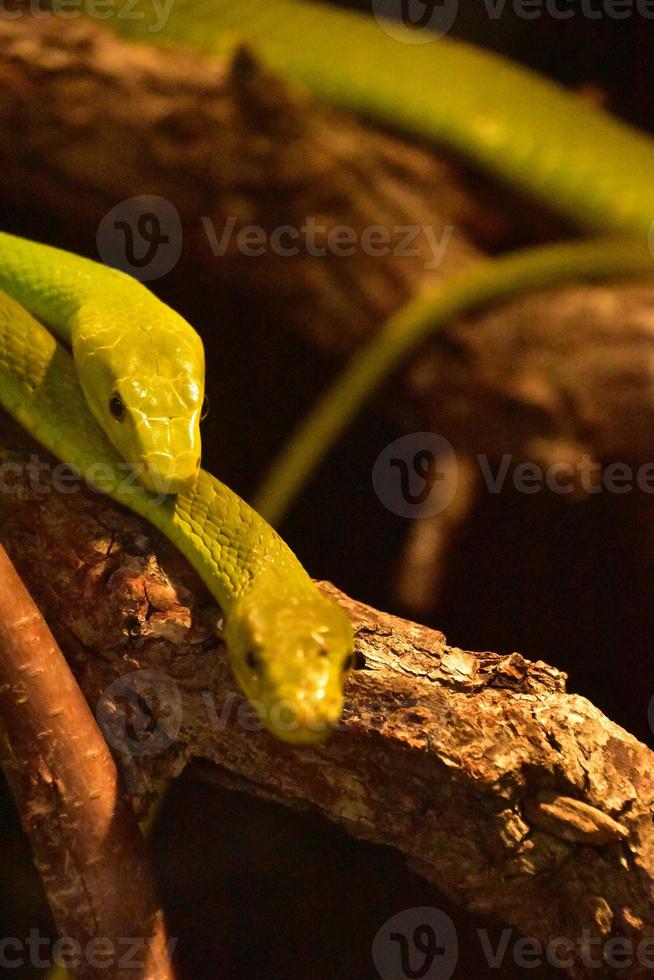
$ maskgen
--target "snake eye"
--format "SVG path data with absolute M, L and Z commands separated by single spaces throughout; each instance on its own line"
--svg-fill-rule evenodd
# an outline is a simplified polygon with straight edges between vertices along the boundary
M 202 407 L 200 415 L 200 420 L 202 421 L 207 418 L 210 410 L 210 403 L 206 394 L 203 399 Z
M 261 661 L 257 654 L 253 651 L 249 650 L 245 657 L 245 661 L 248 668 L 254 672 L 258 672 L 261 666 Z
M 109 410 L 114 419 L 121 422 L 125 416 L 125 405 L 119 394 L 114 393 L 109 400 Z

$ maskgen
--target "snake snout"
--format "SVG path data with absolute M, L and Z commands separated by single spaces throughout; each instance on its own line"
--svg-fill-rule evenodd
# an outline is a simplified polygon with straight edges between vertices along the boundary
M 142 458 L 144 468 L 141 478 L 142 483 L 152 492 L 159 494 L 178 494 L 191 488 L 197 479 L 200 465 L 200 458 L 196 452 L 190 450 L 173 455 L 169 453 L 159 452 L 151 452 Z
M 338 724 L 342 710 L 342 698 L 332 698 L 318 703 L 295 696 L 293 698 L 281 699 L 267 714 L 266 722 L 269 730 L 279 739 L 293 745 L 307 745 L 316 744 L 324 740 Z

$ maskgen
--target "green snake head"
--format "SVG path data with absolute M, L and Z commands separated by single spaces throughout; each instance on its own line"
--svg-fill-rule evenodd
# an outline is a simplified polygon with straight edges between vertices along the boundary
M 227 618 L 225 634 L 230 661 L 238 683 L 269 729 L 277 738 L 295 745 L 313 744 L 323 740 L 338 722 L 343 708 L 343 685 L 354 661 L 352 625 L 339 606 L 318 590 L 309 578 L 290 592 L 281 578 L 264 576 L 234 605 Z
M 201 443 L 199 426 L 204 400 L 204 353 L 201 339 L 176 313 L 159 303 L 164 315 L 152 304 L 124 304 L 107 312 L 106 303 L 101 315 L 93 308 L 82 308 L 77 315 L 72 344 L 79 380 L 89 408 L 123 459 L 133 468 L 140 482 L 153 493 L 176 494 L 189 487 L 196 479 L 200 467 Z

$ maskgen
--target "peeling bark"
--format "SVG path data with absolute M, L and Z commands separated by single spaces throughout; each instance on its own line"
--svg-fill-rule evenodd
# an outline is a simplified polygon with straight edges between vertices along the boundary
M 405 854 L 410 866 L 466 908 L 492 914 L 546 943 L 555 937 L 624 937 L 634 945 L 654 938 L 654 754 L 606 718 L 583 697 L 566 693 L 564 676 L 554 667 L 513 654 L 473 653 L 449 646 L 441 633 L 374 610 L 323 584 L 351 616 L 356 631 L 358 666 L 348 686 L 345 713 L 339 728 L 322 747 L 294 750 L 274 741 L 262 728 L 236 688 L 214 627 L 221 613 L 180 555 L 140 520 L 92 493 L 55 493 L 45 474 L 36 493 L 25 475 L 14 479 L 14 493 L 0 495 L 1 537 L 55 632 L 91 705 L 101 707 L 105 734 L 117 753 L 135 796 L 147 794 L 154 778 L 178 775 L 191 760 L 204 760 L 222 783 L 296 807 L 311 806 L 355 835 L 395 847 Z M 572 976 L 596 976 L 578 958 Z M 121 706 L 130 696 L 137 715 L 127 719 Z M 637 965 L 630 976 L 650 975 Z

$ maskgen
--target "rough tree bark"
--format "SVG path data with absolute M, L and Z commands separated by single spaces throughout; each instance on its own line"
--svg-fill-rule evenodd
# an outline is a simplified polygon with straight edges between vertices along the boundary
M 191 759 L 209 760 L 221 782 L 300 808 L 310 805 L 355 835 L 395 847 L 405 854 L 411 867 L 468 909 L 491 913 L 545 942 L 564 935 L 572 940 L 622 938 L 632 945 L 634 977 L 650 975 L 654 932 L 654 755 L 580 696 L 565 693 L 565 677 L 555 667 L 514 654 L 473 653 L 448 646 L 442 634 L 369 608 L 323 584 L 350 614 L 356 630 L 359 664 L 348 687 L 344 721 L 322 747 L 292 751 L 265 733 L 235 687 L 216 628 L 221 613 L 182 558 L 140 520 L 88 491 L 57 493 L 53 467 L 25 466 L 23 456 L 5 449 L 0 536 L 57 637 L 124 770 L 134 797 L 147 794 L 154 778 L 178 775 Z M 570 975 L 595 976 L 580 945 Z M 24 445 L 21 435 L 3 426 L 3 446 Z
M 413 245 L 420 253 L 399 258 L 388 251 L 371 262 L 363 250 L 325 249 L 330 230 L 346 224 L 360 236 L 371 223 L 392 230 L 396 224 L 429 226 L 438 241 L 445 230 L 444 204 L 456 214 L 456 229 L 443 257 L 443 269 L 455 269 L 478 254 L 458 230 L 467 220 L 481 222 L 481 208 L 456 180 L 454 168 L 430 153 L 391 136 L 368 132 L 350 117 L 314 103 L 263 69 L 247 49 L 240 49 L 229 63 L 186 53 L 126 44 L 96 23 L 70 22 L 64 32 L 56 18 L 0 21 L 0 162 L 4 178 L 0 198 L 10 206 L 47 211 L 49 223 L 94 245 L 100 220 L 114 205 L 133 195 L 159 195 L 176 205 L 183 227 L 183 261 L 218 290 L 247 295 L 256 308 L 267 308 L 270 302 L 326 333 L 332 317 L 347 318 L 355 335 L 363 335 L 415 292 L 433 252 L 423 233 Z M 316 225 L 314 254 L 303 248 L 293 257 L 268 247 L 261 257 L 237 246 L 237 232 L 253 224 L 269 234 L 283 225 L 301 229 L 309 218 Z M 233 222 L 233 233 L 223 255 L 212 254 L 211 230 L 219 240 L 227 222 Z
M 12 791 L 62 939 L 53 954 L 81 980 L 106 977 L 116 980 L 172 980 L 173 974 L 162 911 L 158 902 L 142 838 L 108 748 L 56 642 L 0 544 L 0 759 Z

